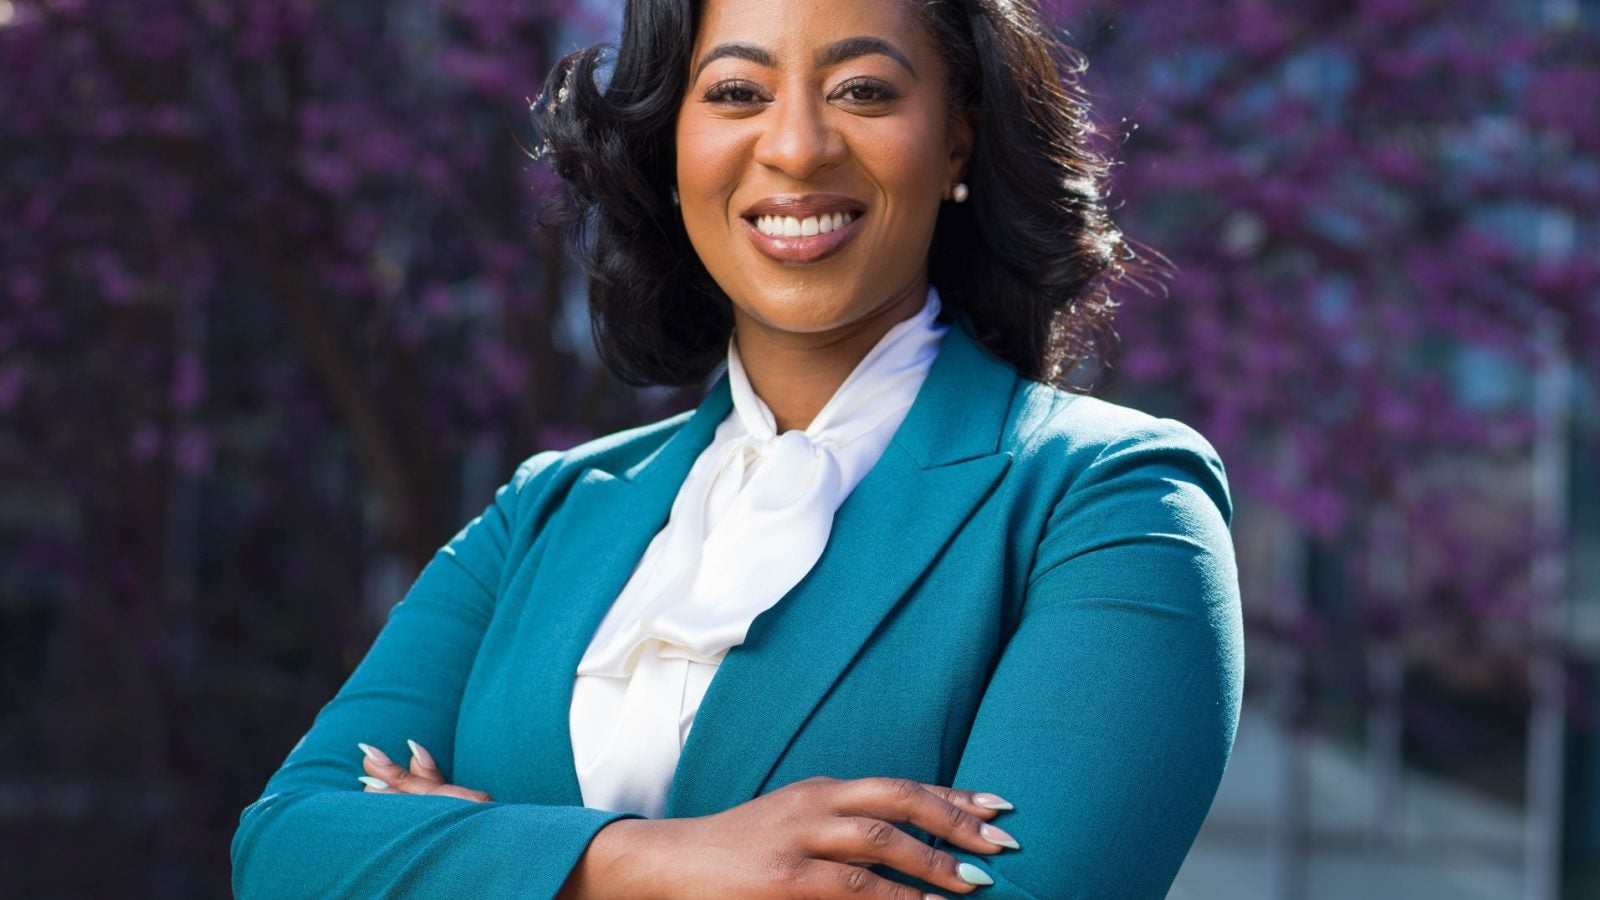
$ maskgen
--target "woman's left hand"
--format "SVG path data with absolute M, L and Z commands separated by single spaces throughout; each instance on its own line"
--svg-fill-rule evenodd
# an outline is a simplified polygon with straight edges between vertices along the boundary
M 455 797 L 475 802 L 488 802 L 493 799 L 487 793 L 447 783 L 444 776 L 427 750 L 414 741 L 407 741 L 412 753 L 409 769 L 403 768 L 378 748 L 365 744 L 357 744 L 363 755 L 362 766 L 367 775 L 360 779 L 368 793 L 439 795 Z

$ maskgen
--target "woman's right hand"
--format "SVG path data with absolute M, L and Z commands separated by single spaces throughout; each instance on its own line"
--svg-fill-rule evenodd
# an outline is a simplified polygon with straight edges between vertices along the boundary
M 869 897 L 920 900 L 928 895 L 870 872 L 866 866 L 881 864 L 953 893 L 966 893 L 989 880 L 975 866 L 960 866 L 954 856 L 918 840 L 895 825 L 906 822 L 961 849 L 988 854 L 1017 845 L 1010 835 L 987 822 L 1010 805 L 996 796 L 893 778 L 839 779 L 815 777 L 789 785 L 717 814 L 687 819 L 624 819 L 612 823 L 598 833 L 558 897 L 568 900 L 591 897 L 635 897 L 844 898 Z

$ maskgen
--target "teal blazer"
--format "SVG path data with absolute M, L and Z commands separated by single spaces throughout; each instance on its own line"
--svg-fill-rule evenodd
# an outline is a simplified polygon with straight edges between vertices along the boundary
M 1232 747 L 1241 697 L 1243 647 L 1226 475 L 1210 444 L 1186 425 L 1021 378 L 959 326 L 951 328 L 910 411 L 883 455 L 839 509 L 826 550 L 812 571 L 727 654 L 702 703 L 670 786 L 667 817 L 707 816 L 808 776 L 894 776 L 997 793 L 1016 806 L 997 820 L 1022 846 L 991 856 L 955 852 L 995 878 L 974 896 L 996 898 L 1163 898 L 1209 808 Z M 576 666 L 596 628 L 667 515 L 684 477 L 732 405 L 725 374 L 695 411 L 525 461 L 487 509 L 442 548 L 393 611 L 370 651 L 242 817 L 231 848 L 239 897 L 552 897 L 597 831 L 623 814 L 584 808 L 571 754 L 568 713 Z M 452 782 L 489 792 L 496 802 L 362 793 L 359 740 L 404 759 L 408 737 L 429 747 Z

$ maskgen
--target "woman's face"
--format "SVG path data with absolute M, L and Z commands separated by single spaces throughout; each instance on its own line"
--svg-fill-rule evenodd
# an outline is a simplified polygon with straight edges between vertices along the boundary
M 906 316 L 920 307 L 926 283 L 927 256 L 940 203 L 960 177 L 972 140 L 964 119 L 953 125 L 947 112 L 944 66 L 931 40 L 904 3 L 851 0 L 707 0 L 691 57 L 690 84 L 680 106 L 676 129 L 677 187 L 688 236 L 706 268 L 733 301 L 736 326 L 815 335 L 846 328 L 900 306 Z

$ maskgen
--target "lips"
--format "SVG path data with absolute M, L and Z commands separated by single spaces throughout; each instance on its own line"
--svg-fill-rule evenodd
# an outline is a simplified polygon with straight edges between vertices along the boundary
M 773 260 L 787 264 L 802 264 L 820 261 L 839 251 L 857 233 L 859 220 L 866 214 L 865 204 L 849 196 L 837 194 L 806 194 L 769 197 L 754 204 L 742 213 L 746 232 L 757 249 Z
M 866 204 L 847 195 L 831 193 L 813 193 L 804 195 L 779 195 L 762 199 L 741 213 L 742 217 L 748 220 L 767 215 L 802 218 L 837 213 L 859 214 L 865 211 Z

